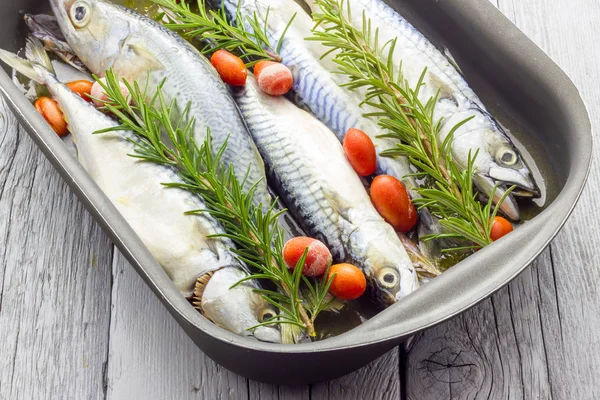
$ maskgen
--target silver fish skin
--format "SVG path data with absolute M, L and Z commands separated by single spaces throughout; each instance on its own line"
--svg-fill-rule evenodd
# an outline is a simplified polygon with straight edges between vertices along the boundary
M 231 241 L 207 236 L 224 232 L 222 226 L 208 214 L 190 216 L 183 214 L 191 209 L 206 209 L 202 200 L 181 189 L 163 187 L 164 182 L 181 182 L 175 171 L 170 168 L 147 162 L 140 161 L 130 156 L 136 148 L 128 139 L 136 140 L 133 133 L 125 131 L 94 134 L 98 130 L 115 127 L 117 123 L 67 88 L 49 69 L 51 65 L 45 62 L 27 65 L 13 54 L 0 50 L 0 58 L 17 69 L 23 70 L 24 64 L 29 77 L 46 86 L 63 111 L 75 144 L 80 163 L 123 216 L 184 296 L 191 298 L 197 279 L 209 273 L 214 273 L 206 287 L 215 287 L 222 292 L 223 281 L 229 284 L 228 289 L 240 279 L 232 282 L 232 277 L 241 278 L 248 274 L 230 252 Z M 223 328 L 238 334 L 268 341 L 281 342 L 279 330 L 272 327 L 263 327 L 252 332 L 245 329 L 260 323 L 262 314 L 275 312 L 269 304 L 253 290 L 257 286 L 254 281 L 232 290 L 231 296 L 220 296 L 218 308 L 206 310 L 205 315 Z M 39 60 L 35 55 L 45 52 L 38 41 L 28 47 L 28 58 Z M 214 302 L 213 296 L 205 298 L 207 302 Z
M 263 24 L 268 10 L 267 29 L 270 44 L 274 49 L 282 36 L 284 37 L 279 53 L 284 64 L 291 70 L 294 78 L 293 90 L 300 103 L 309 108 L 312 113 L 333 131 L 341 142 L 349 128 L 361 129 L 372 139 L 377 151 L 378 174 L 386 174 L 391 175 L 402 181 L 409 190 L 414 190 L 417 186 L 415 179 L 407 175 L 413 172 L 406 157 L 392 158 L 379 156 L 379 152 L 396 147 L 393 139 L 377 137 L 385 133 L 374 120 L 362 116 L 366 111 L 360 105 L 362 100 L 355 94 L 339 85 L 334 76 L 335 65 L 328 59 L 321 60 L 320 57 L 328 50 L 318 42 L 304 40 L 312 35 L 313 22 L 310 16 L 293 0 L 241 0 L 239 4 L 242 15 L 250 17 L 256 14 Z M 238 7 L 238 0 L 224 0 L 224 5 L 230 15 L 234 15 Z M 283 34 L 292 16 L 294 19 L 288 30 Z
M 330 57 L 320 58 L 327 50 L 320 42 L 304 40 L 312 35 L 314 23 L 308 13 L 292 0 L 240 0 L 240 11 L 243 16 L 257 16 L 264 24 L 266 17 L 266 27 L 271 46 L 275 47 L 283 34 L 283 39 L 279 52 L 285 65 L 292 71 L 294 79 L 293 90 L 294 102 L 304 108 L 308 108 L 316 117 L 328 126 L 342 143 L 349 128 L 356 128 L 365 132 L 371 139 L 376 147 L 377 157 L 377 168 L 376 175 L 384 174 L 393 176 L 402 181 L 413 197 L 419 197 L 416 191 L 418 184 L 412 175 L 413 171 L 407 158 L 401 157 L 392 158 L 379 156 L 382 151 L 395 148 L 396 140 L 379 137 L 386 133 L 375 120 L 363 116 L 369 109 L 360 103 L 365 99 L 359 92 L 354 92 L 339 86 L 345 82 L 342 75 L 331 73 L 337 68 Z M 438 220 L 431 217 L 428 208 L 420 209 L 419 237 L 442 232 Z M 441 258 L 441 244 L 437 241 L 421 242 L 420 246 L 425 255 L 432 260 Z M 230 15 L 234 15 L 238 8 L 238 0 L 225 0 L 224 4 Z M 293 22 L 287 27 L 288 23 L 293 17 Z
M 454 158 L 463 169 L 467 168 L 469 153 L 473 156 L 477 152 L 474 181 L 481 193 L 489 198 L 495 185 L 500 185 L 495 195 L 495 200 L 499 200 L 509 186 L 516 185 L 518 189 L 513 194 L 528 197 L 539 197 L 540 190 L 518 150 L 505 131 L 487 111 L 478 97 L 455 66 L 439 50 L 405 19 L 381 0 L 345 0 L 344 4 L 345 8 L 342 12 L 347 13 L 348 5 L 351 10 L 351 22 L 354 27 L 362 29 L 363 15 L 371 21 L 372 32 L 378 31 L 378 42 L 382 48 L 389 41 L 397 39 L 392 63 L 397 70 L 401 66 L 405 78 L 414 90 L 425 68 L 427 72 L 419 96 L 424 104 L 439 91 L 439 98 L 434 111 L 435 121 L 443 120 L 439 138 L 442 142 L 458 123 L 469 118 L 473 118 L 455 132 L 452 144 L 452 154 Z M 518 207 L 511 195 L 503 203 L 501 209 L 503 213 L 513 220 L 520 220 Z M 314 12 L 320 12 L 319 6 L 312 0 L 305 0 Z
M 92 73 L 102 77 L 107 69 L 113 68 L 119 78 L 138 82 L 143 88 L 148 81 L 149 94 L 153 95 L 157 87 L 167 78 L 162 89 L 167 102 L 175 101 L 179 114 L 190 103 L 189 117 L 195 119 L 194 137 L 199 146 L 203 142 L 210 127 L 216 151 L 228 139 L 228 145 L 223 157 L 225 164 L 234 166 L 237 178 L 242 180 L 250 167 L 245 189 L 259 181 L 254 199 L 266 206 L 271 202 L 267 187 L 262 160 L 226 87 L 209 61 L 178 35 L 168 30 L 158 23 L 135 12 L 103 0 L 50 0 L 51 5 L 63 35 L 73 51 Z
M 234 96 L 258 147 L 276 184 L 275 186 L 298 220 L 303 221 L 306 229 L 312 236 L 321 240 L 331 249 L 335 260 L 352 262 L 365 272 L 373 298 L 383 306 L 387 306 L 415 290 L 418 286 L 416 274 L 409 257 L 393 228 L 385 222 L 375 209 L 362 183 L 347 160 L 342 147 L 337 139 L 328 128 L 315 117 L 294 105 L 284 97 L 272 97 L 260 91 L 254 77 L 250 75 L 244 88 L 233 89 Z

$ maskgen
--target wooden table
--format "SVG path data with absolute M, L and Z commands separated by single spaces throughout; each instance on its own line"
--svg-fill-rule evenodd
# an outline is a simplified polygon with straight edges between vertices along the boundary
M 593 244 L 599 236 L 596 192 L 600 181 L 598 164 L 594 166 L 588 186 L 573 216 L 560 234 L 532 266 L 507 287 L 469 312 L 416 337 L 409 345 L 395 349 L 362 370 L 334 381 L 310 386 L 280 387 L 249 381 L 218 366 L 196 348 L 103 233 L 7 110 L 0 120 L 0 286 L 0 399 L 222 399 L 336 399 L 405 398 L 416 399 L 600 399 L 600 313 L 599 272 L 600 247 Z M 584 95 L 596 129 L 599 125 L 600 84 L 598 61 L 600 57 L 600 3 L 593 0 L 497 0 L 500 9 L 567 71 Z

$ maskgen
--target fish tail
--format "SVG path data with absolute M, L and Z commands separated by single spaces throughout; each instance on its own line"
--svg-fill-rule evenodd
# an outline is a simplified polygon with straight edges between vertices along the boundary
M 414 244 L 404 233 L 398 233 L 398 236 L 411 260 L 415 269 L 420 277 L 430 278 L 434 278 L 442 273 L 435 263 L 420 251 L 419 247 Z
M 287 344 L 294 344 L 299 343 L 304 340 L 306 335 L 302 328 L 296 325 L 287 323 L 281 323 L 280 327 L 282 339 L 282 343 Z
M 0 49 L 0 59 L 5 63 L 23 75 L 40 84 L 45 84 L 46 80 L 46 74 L 48 73 L 54 74 L 54 69 L 48 56 L 41 42 L 37 39 L 33 38 L 28 38 L 26 46 L 26 59 L 24 59 L 15 54 L 2 49 Z
M 418 237 L 420 238 L 431 235 L 437 235 L 443 233 L 438 219 L 433 216 L 427 208 L 422 208 L 419 212 L 419 220 Z M 419 247 L 424 256 L 433 260 L 441 258 L 442 254 L 442 243 L 438 238 L 433 240 L 419 240 Z

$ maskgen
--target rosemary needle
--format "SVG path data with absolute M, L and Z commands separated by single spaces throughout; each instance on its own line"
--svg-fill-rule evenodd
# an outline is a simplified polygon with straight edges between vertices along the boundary
M 420 197 L 412 200 L 420 207 L 427 207 L 439 220 L 446 233 L 427 236 L 425 241 L 444 237 L 458 239 L 466 243 L 459 248 L 445 249 L 444 251 L 477 249 L 491 243 L 490 235 L 492 224 L 501 204 L 514 188 L 508 189 L 494 207 L 495 187 L 485 205 L 478 201 L 478 194 L 474 192 L 472 179 L 476 154 L 469 153 L 469 161 L 466 169 L 463 173 L 449 152 L 454 132 L 470 119 L 458 123 L 442 143 L 437 140 L 441 122 L 434 119 L 434 108 L 438 95 L 433 96 L 425 105 L 418 97 L 426 72 L 425 68 L 416 87 L 412 88 L 404 78 L 401 69 L 395 72 L 391 62 L 396 42 L 392 39 L 379 51 L 378 40 L 378 31 L 372 32 L 370 20 L 363 15 L 363 29 L 356 29 L 351 24 L 351 12 L 343 0 L 315 0 L 322 12 L 312 14 L 316 24 L 312 37 L 306 39 L 321 42 L 328 50 L 323 56 L 332 54 L 339 70 L 335 72 L 348 76 L 349 81 L 345 86 L 352 90 L 361 89 L 366 90 L 365 104 L 376 110 L 364 115 L 376 117 L 380 126 L 390 133 L 384 136 L 398 139 L 397 147 L 381 153 L 385 156 L 406 156 L 417 170 L 415 176 L 429 182 L 428 186 L 417 188 Z
M 203 144 L 196 144 L 192 136 L 194 121 L 189 117 L 187 109 L 175 120 L 175 102 L 167 104 L 162 93 L 162 86 L 151 96 L 135 82 L 133 85 L 125 81 L 131 97 L 125 97 L 121 91 L 118 77 L 110 69 L 106 74 L 106 83 L 100 82 L 107 94 L 106 109 L 116 116 L 121 125 L 101 132 L 125 130 L 133 131 L 137 139 L 131 141 L 137 146 L 132 156 L 141 160 L 174 167 L 184 183 L 165 183 L 165 187 L 177 187 L 201 196 L 207 205 L 207 210 L 190 210 L 189 214 L 209 213 L 223 225 L 225 232 L 217 236 L 229 238 L 235 245 L 234 252 L 238 260 L 249 266 L 255 272 L 243 280 L 260 279 L 271 281 L 277 290 L 257 289 L 267 301 L 279 309 L 280 314 L 259 325 L 287 324 L 302 329 L 311 337 L 316 337 L 314 322 L 320 312 L 326 309 L 330 301 L 327 295 L 331 281 L 324 277 L 313 282 L 301 274 L 306 254 L 299 260 L 297 268 L 290 271 L 283 258 L 284 234 L 277 217 L 284 211 L 275 212 L 276 200 L 265 210 L 253 202 L 254 186 L 247 192 L 243 192 L 244 182 L 237 179 L 232 167 L 223 165 L 221 158 L 227 142 L 213 155 L 210 131 Z M 297 331 L 286 327 L 282 332 L 289 332 L 286 342 L 294 342 L 298 337 Z

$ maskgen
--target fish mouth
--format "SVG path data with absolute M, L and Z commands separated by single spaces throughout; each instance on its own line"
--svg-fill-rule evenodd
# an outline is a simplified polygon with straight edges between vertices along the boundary
M 537 198 L 541 197 L 541 191 L 530 172 L 526 168 L 516 169 L 497 167 L 492 167 L 487 174 L 489 178 L 505 191 L 510 187 L 515 186 L 515 188 L 511 193 L 513 196 L 530 198 Z
M 533 188 L 533 189 L 521 187 L 515 184 L 511 183 L 504 183 L 505 187 L 509 187 L 516 186 L 511 193 L 513 196 L 527 198 L 540 198 L 541 196 L 541 190 L 537 187 Z
M 514 197 L 531 198 L 537 198 L 541 197 L 541 192 L 531 173 L 525 168 L 517 169 L 505 168 L 498 166 L 491 167 L 487 174 L 475 174 L 473 178 L 474 182 L 479 189 L 481 194 L 488 199 L 494 194 L 494 203 L 498 203 L 503 196 L 505 196 L 504 200 L 500 206 L 500 211 L 510 219 L 516 222 L 520 220 L 520 215 L 518 206 Z M 514 186 L 513 190 L 507 197 L 505 195 L 509 188 Z

